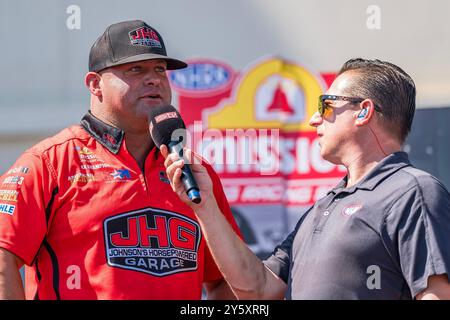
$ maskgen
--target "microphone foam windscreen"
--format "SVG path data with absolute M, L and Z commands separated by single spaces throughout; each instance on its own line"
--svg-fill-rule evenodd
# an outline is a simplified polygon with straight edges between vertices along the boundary
M 169 105 L 162 106 L 152 107 L 149 114 L 149 128 L 151 136 L 154 142 L 159 149 L 162 144 L 167 145 L 172 141 L 181 141 L 185 144 L 186 133 L 185 124 L 177 110 L 173 106 Z

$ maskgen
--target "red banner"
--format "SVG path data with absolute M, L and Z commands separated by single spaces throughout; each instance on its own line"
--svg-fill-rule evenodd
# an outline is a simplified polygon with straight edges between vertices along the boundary
M 179 110 L 189 130 L 190 136 L 187 143 L 211 163 L 221 178 L 230 204 L 256 204 L 310 205 L 323 195 L 341 179 L 346 171 L 320 158 L 320 149 L 315 131 L 308 123 L 317 108 L 317 99 L 334 79 L 335 73 L 317 74 L 301 65 L 275 57 L 267 57 L 251 65 L 238 73 L 225 63 L 209 59 L 198 59 L 189 61 L 189 68 L 170 72 L 170 78 L 172 86 L 178 94 Z

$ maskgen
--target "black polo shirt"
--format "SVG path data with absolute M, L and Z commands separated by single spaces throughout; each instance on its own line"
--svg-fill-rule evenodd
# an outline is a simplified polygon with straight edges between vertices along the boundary
M 319 200 L 302 216 L 295 229 L 264 263 L 289 285 L 285 298 L 292 299 L 410 299 L 427 287 L 427 279 L 430 275 L 449 273 L 450 267 L 450 195 L 444 186 L 433 176 L 412 166 L 405 152 L 397 152 L 386 157 L 362 180 L 351 188 L 346 188 L 346 178 L 323 198 Z

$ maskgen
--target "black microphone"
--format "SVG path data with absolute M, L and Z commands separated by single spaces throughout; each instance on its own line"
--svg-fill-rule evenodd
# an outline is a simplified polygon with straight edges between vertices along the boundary
M 159 149 L 164 143 L 168 148 L 170 153 L 176 153 L 182 159 L 184 159 L 183 152 L 183 147 L 186 143 L 186 128 L 184 122 L 176 109 L 170 105 L 163 106 L 152 107 L 149 114 L 149 126 L 150 134 L 155 144 Z M 191 201 L 197 204 L 201 202 L 201 198 L 199 188 L 192 173 L 190 166 L 185 162 L 182 171 L 181 180 L 188 196 Z

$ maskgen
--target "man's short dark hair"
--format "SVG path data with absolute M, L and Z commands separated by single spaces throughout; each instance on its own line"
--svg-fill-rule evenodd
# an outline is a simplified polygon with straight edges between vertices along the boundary
M 406 72 L 399 67 L 391 63 L 378 60 L 370 60 L 359 58 L 353 58 L 344 63 L 338 75 L 348 71 L 356 72 L 356 76 L 349 90 L 346 94 L 350 94 L 357 97 L 370 99 L 382 109 L 381 116 L 382 120 L 389 128 L 398 132 L 398 137 L 403 144 L 411 129 L 415 108 L 416 88 L 413 80 Z

